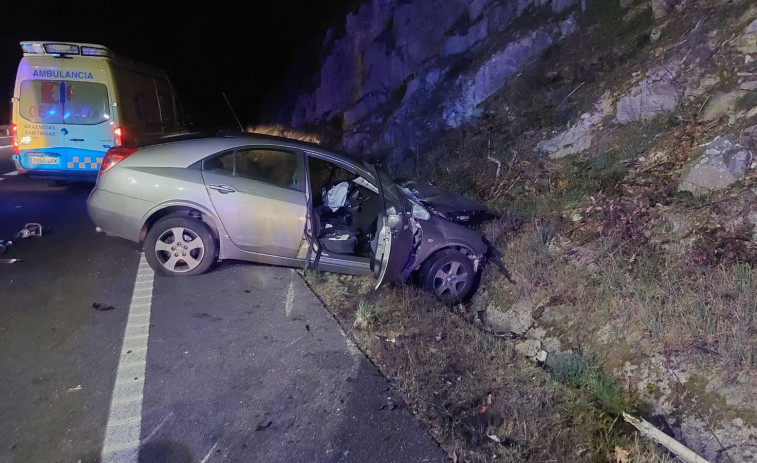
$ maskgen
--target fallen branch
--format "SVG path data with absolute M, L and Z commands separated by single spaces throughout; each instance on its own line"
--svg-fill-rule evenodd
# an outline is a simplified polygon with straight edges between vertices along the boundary
M 707 97 L 700 107 L 698 112 L 697 115 L 697 119 L 701 114 L 703 109 L 712 96 L 710 95 L 707 96 Z
M 504 194 L 507 194 L 515 185 L 519 179 L 520 179 L 521 175 L 518 175 L 516 178 L 508 188 L 509 189 L 505 190 Z
M 556 107 L 558 107 L 560 106 L 566 101 L 578 90 L 585 84 L 585 82 L 581 82 L 578 86 L 573 89 Z
M 698 455 L 688 448 L 676 440 L 661 431 L 642 418 L 636 418 L 624 412 L 623 413 L 624 420 L 636 428 L 644 435 L 652 439 L 665 447 L 672 452 L 685 463 L 709 463 L 707 460 Z
M 645 173 L 657 167 L 667 164 L 675 164 L 675 161 L 669 160 L 664 160 L 650 165 L 640 170 L 639 169 L 639 173 Z

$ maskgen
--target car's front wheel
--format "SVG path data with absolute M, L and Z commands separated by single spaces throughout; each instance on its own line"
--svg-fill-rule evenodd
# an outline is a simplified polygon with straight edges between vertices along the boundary
M 419 280 L 424 290 L 432 293 L 448 305 L 453 305 L 464 301 L 469 295 L 476 279 L 476 275 L 472 261 L 462 252 L 454 249 L 444 249 L 432 255 L 422 266 L 419 273 Z
M 204 273 L 211 267 L 215 259 L 215 243 L 209 228 L 202 221 L 189 217 L 174 217 L 159 219 L 150 229 L 145 237 L 144 246 L 146 260 L 157 273 L 167 276 L 190 276 Z

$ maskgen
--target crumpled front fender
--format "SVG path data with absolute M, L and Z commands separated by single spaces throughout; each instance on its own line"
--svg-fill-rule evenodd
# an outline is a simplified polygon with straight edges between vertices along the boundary
M 463 248 L 473 256 L 477 270 L 486 257 L 489 248 L 482 234 L 465 226 L 453 223 L 431 215 L 428 220 L 419 220 L 415 221 L 421 229 L 415 234 L 418 238 L 415 243 L 414 258 L 405 269 L 409 272 L 417 270 L 433 253 L 446 248 Z

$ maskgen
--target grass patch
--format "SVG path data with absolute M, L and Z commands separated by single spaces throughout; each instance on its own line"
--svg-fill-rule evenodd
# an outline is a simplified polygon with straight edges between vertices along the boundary
M 358 304 L 355 316 L 355 320 L 353 326 L 357 329 L 368 329 L 375 324 L 381 324 L 382 319 L 379 313 L 373 305 L 362 299 Z

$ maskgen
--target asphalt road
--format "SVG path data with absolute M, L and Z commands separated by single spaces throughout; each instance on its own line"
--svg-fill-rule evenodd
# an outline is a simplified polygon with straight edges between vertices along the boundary
M 293 269 L 225 262 L 208 274 L 187 278 L 167 278 L 152 274 L 136 244 L 96 233 L 84 206 L 91 184 L 53 187 L 44 182 L 4 174 L 13 172 L 9 148 L 0 148 L 0 239 L 8 240 L 27 223 L 39 223 L 51 230 L 41 236 L 16 240 L 0 258 L 18 258 L 22 261 L 0 266 L 0 460 L 4 462 L 263 462 L 437 462 L 450 461 L 410 413 L 382 375 L 351 342 Z

